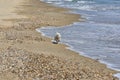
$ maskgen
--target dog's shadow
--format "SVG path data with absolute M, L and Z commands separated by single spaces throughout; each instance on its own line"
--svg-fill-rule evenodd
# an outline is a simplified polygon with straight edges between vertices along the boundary
M 51 41 L 53 44 L 57 44 L 59 43 L 53 40 Z
M 54 44 L 58 44 L 58 42 L 51 42 Z

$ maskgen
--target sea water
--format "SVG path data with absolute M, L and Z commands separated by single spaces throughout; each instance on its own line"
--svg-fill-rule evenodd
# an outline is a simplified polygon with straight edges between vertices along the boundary
M 82 55 L 95 59 L 99 60 L 102 63 L 106 64 L 108 67 L 118 71 L 120 71 L 120 0 L 40 0 L 54 5 L 57 6 L 68 8 L 70 8 L 72 9 L 71 13 L 79 14 L 84 18 L 87 20 L 84 22 L 74 22 L 74 24 L 67 25 L 60 28 L 56 28 L 53 26 L 48 27 L 50 28 L 44 28 L 38 29 L 36 30 L 40 31 L 45 34 L 43 35 L 50 37 L 52 39 L 56 32 L 57 32 L 61 33 L 62 37 L 62 41 L 61 42 L 66 44 L 70 46 L 70 48 L 68 48 L 77 52 L 81 55 Z M 120 77 L 120 75 L 119 73 L 114 76 Z

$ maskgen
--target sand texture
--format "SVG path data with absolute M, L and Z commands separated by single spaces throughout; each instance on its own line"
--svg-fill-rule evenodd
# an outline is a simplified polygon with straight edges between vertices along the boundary
M 116 71 L 109 69 L 103 64 L 100 63 L 96 60 L 92 60 L 92 59 L 81 56 L 79 56 L 79 54 L 64 48 L 68 46 L 66 46 L 62 44 L 55 44 L 51 43 L 51 39 L 44 37 L 34 29 L 39 28 L 43 26 L 57 26 L 55 27 L 71 24 L 76 21 L 83 21 L 83 20 L 80 16 L 80 15 L 69 13 L 66 12 L 70 10 L 68 9 L 67 9 L 55 7 L 49 4 L 47 4 L 38 0 L 13 0 L 12 4 L 0 5 L 2 9 L 0 7 L 0 11 L 4 13 L 0 13 L 0 80 L 118 80 L 117 78 L 112 75 L 116 73 Z M 0 3 L 10 3 L 9 0 L 1 0 Z M 6 8 L 10 10 L 7 11 Z

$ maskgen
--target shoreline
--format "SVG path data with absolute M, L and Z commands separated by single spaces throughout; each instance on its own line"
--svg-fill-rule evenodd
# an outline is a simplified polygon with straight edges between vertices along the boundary
M 114 68 L 111 66 L 109 65 L 113 65 L 108 63 L 107 63 L 103 61 L 101 61 L 98 59 L 94 59 L 91 57 L 84 54 L 84 52 L 76 51 L 77 50 L 73 49 L 73 46 L 72 46 L 67 43 L 63 43 L 63 42 L 59 44 L 62 44 L 66 46 L 65 49 L 75 52 L 75 54 L 79 54 L 81 56 L 85 56 L 83 57 L 89 58 L 93 60 L 95 60 L 101 64 L 105 65 L 107 68 L 113 70 L 117 72 L 112 76 L 114 76 L 120 79 L 120 73 L 119 69 Z M 52 37 L 45 35 L 44 32 L 40 31 L 41 29 L 42 28 L 38 28 L 38 31 L 36 28 L 36 31 L 42 34 L 42 36 L 50 38 L 52 41 Z M 47 27 L 41 27 L 44 29 L 45 28 L 45 29 L 51 28 L 49 29 L 55 28 L 57 27 L 50 27 L 52 26 L 48 27 L 46 28 Z M 60 28 L 62 27 L 58 27 L 56 28 Z M 61 26 L 64 27 L 66 26 Z M 81 53 L 82 53 L 82 54 L 81 55 Z
M 64 47 L 68 47 L 66 45 L 62 44 L 55 45 L 51 43 L 51 39 L 48 38 L 43 36 L 34 29 L 44 26 L 61 26 L 71 24 L 79 19 L 80 17 L 79 15 L 68 13 L 64 13 L 69 10 L 62 8 L 58 8 L 43 2 L 40 2 L 36 0 L 25 0 L 20 7 L 24 9 L 17 10 L 16 13 L 22 15 L 26 16 L 28 18 L 12 19 L 8 19 L 8 21 L 12 21 L 13 24 L 8 28 L 9 27 L 6 28 L 0 27 L 1 34 L 0 35 L 0 50 L 1 54 L 0 55 L 1 59 L 0 59 L 4 65 L 0 65 L 0 66 L 4 68 L 5 69 L 0 68 L 0 78 L 3 80 L 22 80 L 20 79 L 26 80 L 39 79 L 39 78 L 43 80 L 47 79 L 75 79 L 102 80 L 118 80 L 117 78 L 113 77 L 113 74 L 117 72 L 116 71 L 109 69 L 103 64 L 100 63 L 95 60 L 88 58 L 82 56 L 73 51 L 68 50 Z M 40 63 L 44 65 L 45 66 L 40 65 Z

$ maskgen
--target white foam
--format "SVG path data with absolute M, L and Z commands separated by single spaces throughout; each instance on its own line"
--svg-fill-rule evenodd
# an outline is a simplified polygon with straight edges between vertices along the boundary
M 106 64 L 106 66 L 110 69 L 117 70 L 115 71 L 120 71 L 120 69 L 114 68 L 117 67 L 113 64 L 111 64 L 107 62 L 101 60 L 98 62 L 105 64 Z
M 39 30 L 44 29 L 52 29 L 56 27 L 53 26 L 48 26 L 44 27 L 38 28 Z
M 46 36 L 42 31 L 41 32 L 39 27 L 37 30 L 36 28 L 36 31 L 41 33 L 42 36 Z
M 78 1 L 78 3 L 86 3 L 86 1 Z
M 92 3 L 96 3 L 92 1 L 77 1 L 77 3 L 83 4 Z
M 93 7 L 89 5 L 86 5 L 82 6 L 78 6 L 72 8 L 83 10 L 92 11 L 94 10 L 92 9 Z
M 120 74 L 120 73 L 114 74 L 114 76 L 118 78 L 119 78 L 119 80 L 120 80 Z
M 74 1 L 72 0 L 64 0 L 67 1 Z
M 102 10 L 113 10 L 120 9 L 120 7 L 110 6 L 108 7 L 102 8 Z

